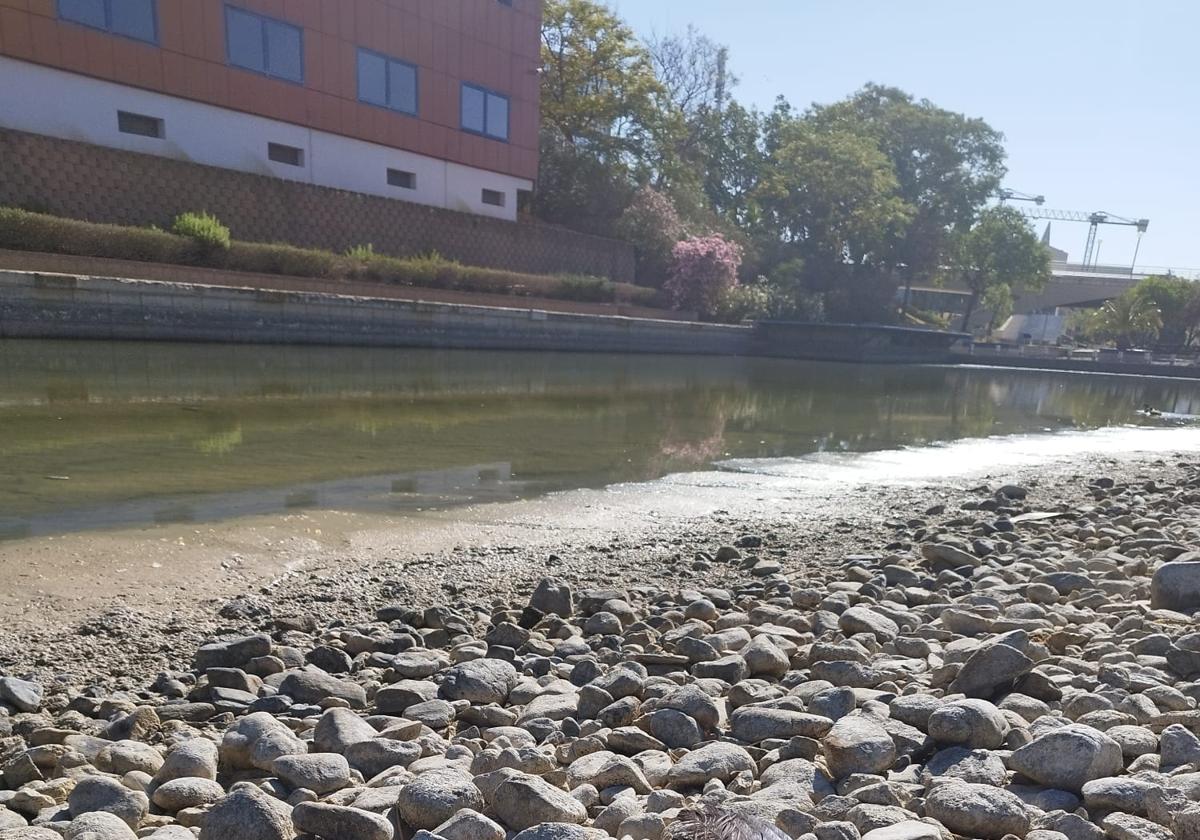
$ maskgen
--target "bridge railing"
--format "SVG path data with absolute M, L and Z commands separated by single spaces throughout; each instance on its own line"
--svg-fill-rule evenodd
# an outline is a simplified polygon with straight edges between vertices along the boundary
M 1085 265 L 1077 263 L 1055 261 L 1050 264 L 1052 272 L 1059 275 L 1105 275 L 1138 279 L 1154 275 L 1169 275 L 1191 280 L 1200 280 L 1200 268 L 1185 268 L 1162 266 L 1140 265 L 1133 267 L 1126 265 Z

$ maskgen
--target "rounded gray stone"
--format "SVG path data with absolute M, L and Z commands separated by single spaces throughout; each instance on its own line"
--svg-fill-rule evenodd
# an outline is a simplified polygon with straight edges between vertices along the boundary
M 396 807 L 403 820 L 414 829 L 433 829 L 464 808 L 482 811 L 484 806 L 483 796 L 470 775 L 458 770 L 444 769 L 425 772 L 400 788 Z
M 199 840 L 286 840 L 293 840 L 295 832 L 291 816 L 291 807 L 251 785 L 239 787 L 210 809 L 204 821 Z
M 394 833 L 392 825 L 382 816 L 352 807 L 318 803 L 301 803 L 294 808 L 292 815 L 294 825 L 297 831 L 319 836 L 323 840 L 392 840 Z

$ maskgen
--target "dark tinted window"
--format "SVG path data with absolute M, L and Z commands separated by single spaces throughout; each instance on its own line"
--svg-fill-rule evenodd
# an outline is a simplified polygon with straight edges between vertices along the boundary
M 358 72 L 359 100 L 409 114 L 416 115 L 418 109 L 417 68 L 411 64 L 360 48 L 358 52 Z
M 387 171 L 387 180 L 389 185 L 406 189 L 416 189 L 416 174 L 412 172 L 389 168 Z
M 60 18 L 116 34 L 153 43 L 157 43 L 156 18 L 156 0 L 58 0 L 58 11 Z
M 230 7 L 226 11 L 227 47 L 230 64 L 290 81 L 302 82 L 304 77 L 303 58 L 303 29 L 291 24 Z
M 383 57 L 376 54 L 360 50 L 358 54 L 358 88 L 360 100 L 372 104 L 383 106 L 388 105 L 387 89 L 388 79 L 387 60 Z
M 274 143 L 268 143 L 268 155 L 270 160 L 280 163 L 299 167 L 303 166 L 304 153 L 302 149 L 282 144 Z
M 102 0 L 59 0 L 59 15 L 64 19 L 90 26 L 103 29 L 107 29 L 106 3 Z
M 486 93 L 478 88 L 463 84 L 461 98 L 461 123 L 463 128 L 471 132 L 483 133 L 486 123 Z
M 160 118 L 130 112 L 118 111 L 118 127 L 120 132 L 130 134 L 156 138 L 162 138 L 164 134 L 164 123 Z
M 157 42 L 154 0 L 109 0 L 109 22 L 111 30 L 115 33 L 144 41 Z
M 461 127 L 465 130 L 501 140 L 507 140 L 509 135 L 509 101 L 507 97 L 464 82 L 461 89 Z

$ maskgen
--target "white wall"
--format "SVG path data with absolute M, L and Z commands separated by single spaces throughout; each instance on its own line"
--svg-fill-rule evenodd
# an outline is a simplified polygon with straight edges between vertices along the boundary
M 0 127 L 259 174 L 511 220 L 516 219 L 517 191 L 533 188 L 529 181 L 291 124 L 104 81 L 0 56 Z M 118 109 L 164 120 L 164 139 L 149 138 L 118 132 Z M 269 141 L 304 149 L 302 168 L 270 161 L 266 155 Z M 418 176 L 415 191 L 387 185 L 387 168 L 409 171 Z M 482 189 L 504 191 L 506 199 L 504 208 L 482 204 Z

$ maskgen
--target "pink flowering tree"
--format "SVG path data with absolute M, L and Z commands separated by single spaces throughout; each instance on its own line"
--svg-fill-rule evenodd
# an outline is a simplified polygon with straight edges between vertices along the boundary
M 616 231 L 625 239 L 634 245 L 637 263 L 637 279 L 640 284 L 658 288 L 662 286 L 668 274 L 673 247 L 687 234 L 685 228 L 671 199 L 666 195 L 648 186 L 640 188 L 618 222 Z
M 737 273 L 741 263 L 742 251 L 740 246 L 715 233 L 706 236 L 689 238 L 674 245 L 668 278 L 664 287 L 671 297 L 676 309 L 694 309 L 704 315 L 711 315 L 716 312 L 725 294 L 737 284 Z

